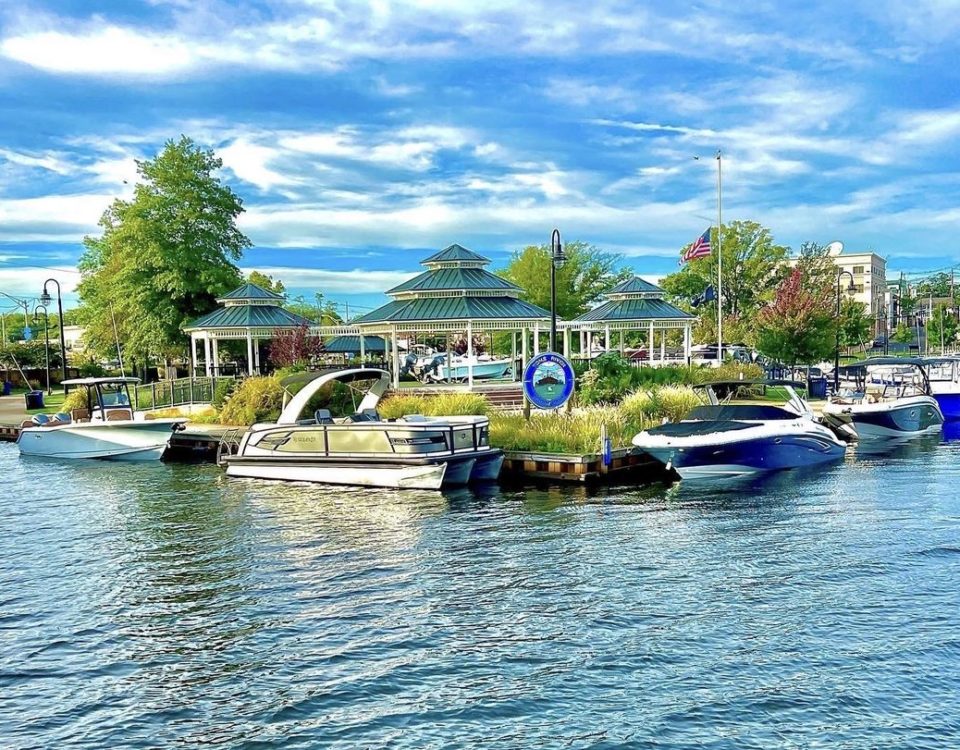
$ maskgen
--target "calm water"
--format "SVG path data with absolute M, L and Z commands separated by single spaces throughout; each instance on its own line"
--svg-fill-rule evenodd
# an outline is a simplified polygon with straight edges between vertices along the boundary
M 576 488 L 453 494 L 372 492 L 226 480 L 215 467 L 54 463 L 20 458 L 14 446 L 0 444 L 0 746 L 7 748 L 532 748 L 640 747 L 663 748 L 950 748 L 960 744 L 960 443 L 940 443 L 939 437 L 880 456 L 850 456 L 842 466 L 721 492 L 687 488 L 619 489 L 590 495 Z

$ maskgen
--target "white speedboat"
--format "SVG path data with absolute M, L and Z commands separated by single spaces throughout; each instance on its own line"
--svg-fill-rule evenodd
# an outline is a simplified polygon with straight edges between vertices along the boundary
M 845 453 L 846 443 L 831 429 L 817 421 L 805 400 L 794 390 L 803 385 L 794 381 L 765 381 L 733 381 L 700 386 L 707 397 L 708 404 L 694 408 L 681 422 L 669 423 L 641 432 L 633 438 L 633 444 L 679 474 L 682 479 L 711 479 L 735 477 L 770 471 L 804 467 L 839 460 Z M 716 391 L 734 392 L 745 386 L 769 386 L 783 389 L 788 399 L 781 405 L 720 403 Z
M 860 440 L 902 438 L 940 431 L 945 418 L 931 391 L 924 361 L 918 358 L 900 357 L 877 357 L 842 367 L 848 380 L 853 379 L 856 387 L 834 394 L 823 409 L 824 420 L 834 424 L 852 426 Z
M 67 414 L 37 415 L 30 420 L 23 422 L 17 444 L 22 454 L 55 458 L 139 461 L 160 459 L 168 446 L 172 433 L 182 428 L 185 419 L 147 419 L 143 413 L 135 413 L 131 406 L 128 385 L 141 382 L 136 378 L 83 378 L 64 381 L 65 387 L 86 387 L 89 407 L 85 414 L 78 414 L 76 419 Z
M 452 355 L 449 359 L 445 353 L 437 353 L 419 358 L 413 368 L 418 377 L 425 382 L 445 382 L 465 381 L 469 379 L 472 364 L 473 380 L 495 379 L 505 377 L 512 367 L 511 358 L 496 358 L 489 355 L 481 355 L 470 357 L 463 355 Z
M 496 480 L 503 462 L 502 451 L 489 447 L 489 420 L 482 416 L 429 417 L 412 415 L 394 420 L 381 420 L 375 408 L 391 382 L 389 373 L 380 369 L 358 368 L 323 374 L 312 379 L 288 402 L 276 423 L 252 425 L 239 441 L 236 450 L 223 458 L 228 476 L 268 479 L 309 481 L 329 484 L 430 489 Z M 349 400 L 353 413 L 335 420 L 328 408 L 316 408 L 318 404 Z

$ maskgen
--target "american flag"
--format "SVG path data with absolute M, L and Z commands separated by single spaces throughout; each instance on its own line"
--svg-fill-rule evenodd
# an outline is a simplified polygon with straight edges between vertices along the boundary
M 710 236 L 711 228 L 709 228 L 682 254 L 682 262 L 684 263 L 694 259 L 709 255 L 711 251 Z

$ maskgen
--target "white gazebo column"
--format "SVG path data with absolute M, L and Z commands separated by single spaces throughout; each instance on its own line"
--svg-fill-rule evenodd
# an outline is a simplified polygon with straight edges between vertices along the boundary
M 665 347 L 667 332 L 667 328 L 661 328 L 661 338 L 660 345 L 661 343 L 660 352 L 660 356 L 661 364 L 665 364 Z
M 467 359 L 468 381 L 468 385 L 472 390 L 474 382 L 474 375 L 473 358 L 474 354 L 472 321 L 468 320 L 466 332 L 467 340 Z
M 625 336 L 625 332 L 621 329 L 619 333 L 619 352 L 621 357 L 625 356 L 625 341 L 624 343 Z
M 521 343 L 522 345 L 521 350 L 522 352 L 521 357 L 522 361 L 521 366 L 521 370 L 524 370 L 528 361 L 528 329 L 524 328 L 521 333 Z
M 204 334 L 204 355 L 205 373 L 207 377 L 211 377 L 211 350 L 209 334 Z
M 361 366 L 365 360 L 365 337 L 362 330 L 359 335 L 359 351 Z
M 566 359 L 569 359 L 570 355 L 570 333 L 569 328 L 563 328 L 563 354 Z
M 654 353 L 654 332 L 653 323 L 652 319 L 649 323 L 648 332 L 647 346 L 648 354 L 648 362 L 652 365 Z
M 540 344 L 539 337 L 540 333 L 539 328 L 539 321 L 535 321 L 534 326 L 533 354 L 537 356 L 540 352 Z
M 691 327 L 688 321 L 684 327 L 684 356 L 686 364 L 689 365 L 691 357 Z
M 511 334 L 511 370 L 514 382 L 518 380 L 519 376 L 517 364 L 517 332 L 514 330 Z
M 604 330 L 604 351 L 610 351 L 610 345 L 611 344 L 610 337 L 610 328 L 608 323 Z
M 391 333 L 391 345 L 392 363 L 393 381 L 395 389 L 399 389 L 399 353 L 397 337 L 397 328 L 394 326 Z
M 260 339 L 258 338 L 254 340 L 254 344 L 253 348 L 254 354 L 254 366 L 256 374 L 261 374 L 260 361 Z
M 190 335 L 190 377 L 193 378 L 196 373 L 196 334 L 192 332 Z
M 246 336 L 247 344 L 248 375 L 254 375 L 253 341 L 249 329 Z
M 218 340 L 215 336 L 212 339 L 212 369 L 214 377 L 219 375 L 219 363 L 218 344 Z

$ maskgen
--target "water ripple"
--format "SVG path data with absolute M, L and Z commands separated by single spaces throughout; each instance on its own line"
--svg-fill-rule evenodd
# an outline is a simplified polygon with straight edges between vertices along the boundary
M 0 510 L 0 745 L 13 748 L 146 748 L 202 745 L 217 748 L 844 748 L 960 746 L 960 643 L 955 624 L 960 602 L 960 443 L 919 442 L 884 454 L 851 453 L 845 465 L 714 490 L 691 486 L 589 490 L 577 487 L 452 493 L 401 493 L 227 480 L 214 466 L 75 464 L 20 459 L 13 446 L 0 445 L 0 471 L 11 487 Z

